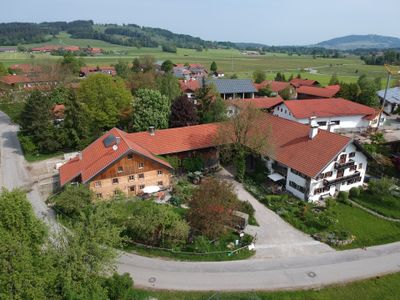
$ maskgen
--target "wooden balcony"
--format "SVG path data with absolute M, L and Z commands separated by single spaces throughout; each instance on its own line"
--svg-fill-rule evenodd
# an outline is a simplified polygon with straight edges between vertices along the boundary
M 355 165 L 355 162 L 353 160 L 349 160 L 349 162 L 345 163 L 343 163 L 335 162 L 334 168 L 337 170 L 344 170 L 350 167 Z
M 350 175 L 339 178 L 338 178 L 331 180 L 326 180 L 326 178 L 323 182 L 324 186 L 330 186 L 338 184 L 346 181 L 360 177 L 360 172 L 356 171 L 355 173 Z

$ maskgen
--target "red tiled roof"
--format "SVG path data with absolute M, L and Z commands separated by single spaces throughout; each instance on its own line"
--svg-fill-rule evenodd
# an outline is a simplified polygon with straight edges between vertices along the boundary
M 266 80 L 260 83 L 254 83 L 255 88 L 258 90 L 265 88 L 268 86 L 269 86 L 272 91 L 277 93 L 281 91 L 290 86 L 290 83 L 286 82 L 272 81 Z
M 16 71 L 20 70 L 22 73 L 26 74 L 34 72 L 40 72 L 42 71 L 42 67 L 38 65 L 24 64 L 16 64 L 9 67 L 10 70 Z
M 270 151 L 270 156 L 281 163 L 302 173 L 310 177 L 314 178 L 351 142 L 350 138 L 323 130 L 319 129 L 318 133 L 314 139 L 309 139 L 309 134 L 310 126 L 267 114 L 268 116 L 259 123 L 258 127 L 264 129 L 263 132 L 270 132 L 269 143 L 272 145 Z
M 290 81 L 290 82 L 293 86 L 297 87 L 304 86 L 312 86 L 320 84 L 317 82 L 319 81 L 313 80 L 303 79 L 299 78 L 295 78 Z
M 200 88 L 200 82 L 197 80 L 189 80 L 185 81 L 183 80 L 179 80 L 179 82 L 180 88 L 182 92 L 189 91 L 194 92 L 198 89 Z
M 60 184 L 64 185 L 80 175 L 84 184 L 89 181 L 96 175 L 129 152 L 133 152 L 152 160 L 166 167 L 171 168 L 170 164 L 151 153 L 146 149 L 131 140 L 127 138 L 128 134 L 115 128 L 114 128 L 95 141 L 82 151 L 81 158 L 78 156 L 69 161 L 60 168 Z M 121 139 L 116 150 L 111 147 L 104 147 L 103 140 L 111 134 Z
M 267 97 L 253 98 L 249 98 L 233 100 L 227 100 L 228 105 L 238 103 L 238 104 L 243 103 L 249 103 L 253 104 L 256 108 L 261 109 L 269 109 L 273 107 L 282 103 L 283 99 L 279 96 L 275 97 Z
M 298 171 L 311 177 L 315 177 L 351 140 L 346 137 L 320 129 L 315 139 L 309 139 L 309 126 L 281 118 L 265 113 L 258 123 L 256 127 L 264 129 L 262 131 L 269 135 L 268 140 L 272 146 L 269 151 L 268 155 L 282 163 Z M 187 127 L 159 130 L 152 136 L 146 132 L 134 133 L 128 134 L 128 138 L 157 155 L 163 155 L 213 147 L 217 145 L 218 128 L 221 124 L 213 123 Z
M 80 51 L 80 47 L 76 46 L 68 46 L 61 48 L 64 49 L 66 51 L 75 52 Z
M 338 85 L 334 85 L 336 86 L 331 86 L 323 88 L 321 87 L 303 86 L 299 86 L 301 87 L 297 88 L 297 93 L 300 94 L 304 94 L 317 97 L 330 98 L 337 94 L 340 90 L 340 86 Z
M 54 116 L 58 118 L 62 118 L 64 115 L 65 109 L 65 105 L 63 104 L 56 104 L 53 108 L 52 113 L 53 111 Z
M 211 124 L 207 124 L 160 130 L 156 130 L 155 135 L 151 135 L 147 132 L 131 133 L 127 135 L 129 139 L 149 150 L 151 152 L 157 155 L 163 155 L 188 151 L 213 147 L 217 145 L 218 123 L 213 123 Z
M 308 118 L 313 116 L 320 117 L 324 117 L 347 116 L 356 115 L 367 116 L 376 114 L 376 110 L 373 108 L 348 100 L 340 98 L 332 98 L 330 99 L 320 99 L 298 100 L 294 100 L 284 101 L 284 103 L 288 108 L 295 118 L 300 119 Z
M 7 76 L 0 77 L 0 82 L 2 82 L 8 85 L 10 85 L 18 83 L 28 83 L 33 81 L 27 76 L 23 75 L 5 75 Z

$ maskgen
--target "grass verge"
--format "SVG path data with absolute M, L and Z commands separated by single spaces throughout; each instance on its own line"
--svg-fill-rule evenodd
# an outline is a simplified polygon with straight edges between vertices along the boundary
M 262 299 L 269 300 L 338 300 L 361 299 L 365 300 L 374 299 L 381 299 L 390 300 L 399 299 L 398 296 L 400 293 L 400 273 L 384 276 L 352 283 L 337 285 L 333 285 L 326 288 L 315 290 L 286 291 L 274 292 L 253 291 L 245 292 L 184 292 L 162 291 L 157 291 L 135 290 L 135 299 L 150 299 L 150 297 L 160 300 L 178 300 L 182 299 L 199 300 L 213 299 L 226 300 Z

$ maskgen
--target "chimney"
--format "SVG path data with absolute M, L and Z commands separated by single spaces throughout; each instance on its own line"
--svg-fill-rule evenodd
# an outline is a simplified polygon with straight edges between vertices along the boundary
M 154 136 L 155 134 L 155 126 L 149 126 L 148 131 L 151 136 Z
M 120 137 L 116 137 L 116 145 L 119 145 L 121 137 L 120 139 Z
M 316 117 L 314 116 L 309 118 L 309 123 L 310 127 L 309 136 L 310 139 L 314 139 L 317 136 L 318 132 L 318 125 L 316 121 Z

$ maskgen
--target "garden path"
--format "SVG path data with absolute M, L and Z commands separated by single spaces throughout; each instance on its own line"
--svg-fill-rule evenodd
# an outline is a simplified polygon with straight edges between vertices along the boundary
M 234 176 L 225 169 L 218 172 L 217 176 L 232 183 L 240 200 L 243 201 L 249 201 L 255 210 L 255 217 L 259 226 L 247 225 L 245 232 L 256 237 L 255 247 L 256 251 L 254 258 L 272 258 L 283 257 L 306 256 L 336 251 L 324 243 L 316 241 L 308 235 L 296 229 L 286 222 L 280 217 L 261 203 L 248 192 L 247 192 L 242 184 L 234 180 Z

